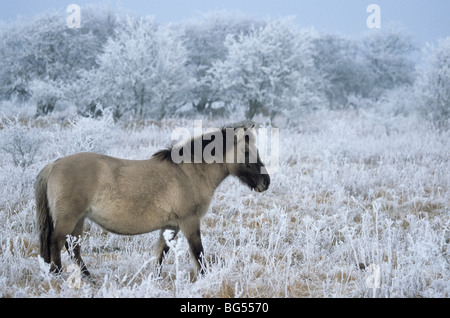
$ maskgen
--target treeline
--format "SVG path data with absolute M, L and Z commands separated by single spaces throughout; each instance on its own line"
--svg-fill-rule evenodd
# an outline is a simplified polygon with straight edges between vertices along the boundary
M 267 20 L 258 20 L 225 12 L 206 14 L 197 19 L 169 25 L 159 25 L 151 18 L 141 18 L 98 7 L 89 7 L 82 10 L 82 28 L 69 29 L 61 13 L 43 13 L 30 20 L 2 26 L 0 33 L 0 99 L 36 104 L 36 116 L 48 115 L 57 107 L 73 106 L 82 115 L 97 116 L 105 109 L 110 109 L 116 119 L 126 116 L 151 118 L 158 120 L 179 115 L 211 114 L 216 116 L 239 112 L 249 120 L 259 114 L 267 118 L 282 116 L 293 120 L 304 111 L 322 107 L 341 108 L 359 105 L 353 101 L 363 100 L 376 101 L 398 89 L 411 98 L 417 108 L 437 118 L 447 120 L 449 115 L 450 87 L 450 38 L 441 41 L 438 47 L 432 50 L 426 67 L 417 68 L 413 56 L 418 50 L 410 36 L 395 28 L 375 30 L 357 38 L 299 28 L 291 18 Z

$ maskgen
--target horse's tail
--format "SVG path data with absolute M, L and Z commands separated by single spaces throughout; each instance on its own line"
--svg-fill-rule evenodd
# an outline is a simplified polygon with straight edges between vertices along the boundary
M 40 255 L 46 263 L 50 263 L 51 256 L 50 247 L 50 240 L 52 233 L 54 229 L 53 220 L 50 211 L 48 199 L 47 188 L 47 184 L 48 180 L 51 170 L 51 165 L 48 165 L 41 171 L 37 177 L 35 184 L 35 188 L 36 210 L 37 213 L 36 218 L 39 235 L 40 251 Z

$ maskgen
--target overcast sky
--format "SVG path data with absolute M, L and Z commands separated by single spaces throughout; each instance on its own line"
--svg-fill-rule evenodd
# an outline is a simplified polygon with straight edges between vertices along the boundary
M 99 3 L 108 5 L 113 8 L 118 7 L 124 8 L 137 15 L 150 15 L 155 16 L 157 22 L 164 23 L 180 21 L 198 16 L 199 12 L 204 12 L 220 10 L 231 10 L 240 12 L 248 16 L 259 18 L 266 17 L 295 16 L 298 24 L 303 27 L 309 27 L 313 26 L 317 29 L 351 35 L 360 34 L 368 30 L 366 21 L 370 14 L 366 12 L 367 6 L 372 3 L 379 5 L 381 12 L 381 27 L 394 23 L 401 25 L 416 39 L 419 45 L 429 42 L 435 43 L 439 39 L 450 35 L 450 0 L 306 0 L 126 0 L 118 1 L 74 0 L 65 1 L 61 0 L 0 0 L 0 19 L 7 22 L 14 20 L 18 16 L 30 17 L 37 13 L 49 10 L 59 10 L 65 13 L 68 4 L 78 4 L 82 8 L 87 4 Z

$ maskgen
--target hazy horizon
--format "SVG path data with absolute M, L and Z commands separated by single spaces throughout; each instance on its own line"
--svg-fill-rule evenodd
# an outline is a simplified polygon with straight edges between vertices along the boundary
M 350 35 L 357 35 L 370 30 L 365 23 L 370 14 L 366 11 L 369 4 L 377 4 L 381 9 L 381 28 L 394 24 L 404 28 L 422 47 L 426 42 L 436 43 L 438 39 L 450 36 L 450 20 L 447 15 L 450 10 L 450 1 L 442 0 L 434 0 L 431 7 L 429 1 L 420 0 L 412 2 L 405 0 L 388 1 L 384 0 L 342 0 L 338 1 L 326 0 L 315 1 L 309 0 L 298 1 L 290 0 L 269 1 L 249 0 L 244 2 L 235 0 L 222 1 L 212 0 L 196 0 L 184 1 L 180 0 L 150 1 L 139 0 L 117 1 L 74 0 L 68 1 L 47 0 L 33 2 L 21 0 L 4 3 L 0 12 L 0 19 L 4 22 L 9 23 L 20 17 L 29 18 L 41 12 L 52 10 L 60 11 L 67 15 L 66 8 L 71 4 L 77 4 L 82 8 L 90 4 L 102 4 L 114 8 L 121 8 L 134 14 L 144 16 L 151 15 L 155 17 L 156 22 L 163 23 L 181 22 L 181 21 L 197 17 L 202 13 L 226 10 L 238 12 L 250 17 L 259 18 L 271 18 L 287 16 L 295 16 L 299 27 L 313 27 L 320 31 L 335 32 Z

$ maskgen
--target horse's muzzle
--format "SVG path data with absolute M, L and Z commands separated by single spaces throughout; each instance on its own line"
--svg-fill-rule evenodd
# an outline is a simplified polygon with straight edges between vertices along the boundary
M 256 187 L 253 189 L 257 192 L 263 192 L 267 190 L 268 190 L 270 183 L 270 179 L 269 175 L 264 175 L 258 183 Z

